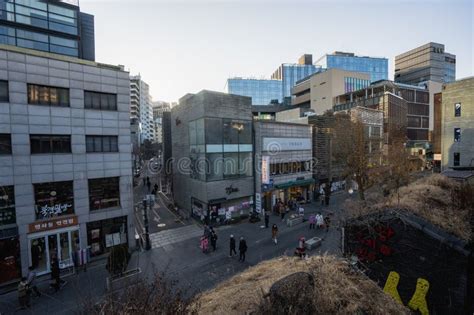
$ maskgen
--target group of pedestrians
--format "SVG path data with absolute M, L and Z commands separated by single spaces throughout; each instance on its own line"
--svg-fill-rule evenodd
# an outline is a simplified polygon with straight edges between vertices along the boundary
M 239 261 L 244 262 L 246 257 L 247 245 L 246 241 L 243 236 L 240 237 L 239 246 Z M 232 256 L 237 255 L 236 248 L 236 242 L 234 237 L 231 233 L 230 237 L 229 244 L 230 253 L 229 251 L 229 257 L 234 257 Z
M 316 213 L 318 214 L 311 214 L 309 218 L 309 229 L 322 229 L 326 228 L 326 232 L 330 231 L 329 230 L 330 220 L 329 216 L 324 217 L 321 213 Z
M 273 207 L 273 212 L 280 215 L 281 219 L 281 221 L 284 221 L 286 214 L 287 214 L 291 211 L 295 211 L 298 215 L 303 216 L 304 216 L 304 210 L 303 206 L 299 202 L 294 199 L 293 198 L 288 200 L 287 202 L 283 202 L 279 197 L 276 201 L 275 205 Z M 266 224 L 266 227 L 268 227 L 268 224 Z
M 215 251 L 217 250 L 217 241 L 218 237 L 217 234 L 212 226 L 206 225 L 205 224 L 204 233 L 201 237 L 200 242 L 200 246 L 203 253 L 208 253 L 210 249 L 209 246 L 209 242 L 214 252 Z

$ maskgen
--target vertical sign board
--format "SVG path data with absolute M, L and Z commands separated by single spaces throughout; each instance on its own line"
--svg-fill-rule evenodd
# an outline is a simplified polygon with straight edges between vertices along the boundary
M 261 168 L 262 184 L 269 184 L 270 182 L 270 157 L 268 156 L 262 156 L 262 166 Z
M 255 197 L 256 203 L 256 208 L 255 208 L 257 213 L 261 213 L 261 195 L 260 193 L 256 193 L 256 199 Z

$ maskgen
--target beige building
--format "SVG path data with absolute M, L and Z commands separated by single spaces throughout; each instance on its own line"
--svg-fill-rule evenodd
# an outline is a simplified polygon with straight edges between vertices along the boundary
M 441 145 L 442 162 L 441 163 L 442 171 L 451 168 L 465 168 L 474 167 L 474 77 L 469 77 L 445 85 L 442 92 Z
M 292 90 L 292 105 L 310 109 L 319 115 L 332 108 L 334 104 L 334 97 L 340 95 L 365 88 L 370 85 L 370 75 L 365 73 L 361 73 L 336 69 L 328 69 L 326 71 L 314 74 L 298 82 Z

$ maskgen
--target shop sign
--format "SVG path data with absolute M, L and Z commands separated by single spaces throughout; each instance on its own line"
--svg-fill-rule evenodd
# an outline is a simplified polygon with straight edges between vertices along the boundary
M 44 231 L 56 229 L 65 227 L 77 225 L 78 221 L 77 216 L 72 217 L 56 219 L 45 221 L 40 221 L 29 224 L 29 233 L 32 233 Z
M 257 213 L 261 213 L 261 195 L 260 193 L 256 193 L 256 199 L 255 197 L 256 203 L 256 211 Z
M 262 184 L 269 184 L 270 182 L 270 157 L 268 156 L 262 156 L 262 165 L 261 169 L 262 175 Z
M 234 192 L 238 192 L 240 190 L 236 187 L 233 187 L 233 185 L 229 185 L 231 186 L 225 188 L 226 194 L 229 195 Z
M 274 154 L 283 151 L 309 150 L 311 150 L 311 138 L 263 138 L 263 142 L 262 151 L 270 152 Z
M 65 212 L 69 211 L 67 209 L 72 207 L 72 205 L 70 204 L 58 204 L 51 206 L 47 205 L 41 206 L 39 213 L 43 218 L 49 218 L 55 216 L 60 215 L 64 212 Z
M 434 160 L 437 161 L 441 161 L 442 157 L 442 155 L 440 154 L 436 154 L 435 152 L 434 156 Z

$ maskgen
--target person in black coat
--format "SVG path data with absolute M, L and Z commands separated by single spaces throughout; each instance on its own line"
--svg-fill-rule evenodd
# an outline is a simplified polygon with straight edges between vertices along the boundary
M 218 238 L 216 233 L 211 227 L 211 232 L 210 239 L 212 248 L 213 246 L 213 251 L 216 251 L 217 242 L 217 238 Z
M 242 238 L 241 236 L 239 246 L 239 251 L 240 255 L 239 260 L 240 261 L 244 262 L 245 260 L 245 256 L 247 249 L 247 245 L 245 240 L 243 236 Z
M 53 284 L 52 285 L 56 292 L 59 291 L 61 282 L 60 277 L 59 261 L 58 260 L 55 254 L 53 254 L 51 260 L 51 279 L 53 280 Z
M 237 254 L 236 251 L 236 244 L 235 239 L 233 235 L 230 235 L 230 242 L 229 244 L 230 248 L 230 252 L 229 257 L 232 257 Z
M 265 212 L 264 218 L 265 222 L 265 228 L 268 228 L 269 226 L 269 215 L 267 211 L 263 211 Z

